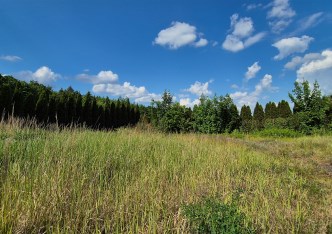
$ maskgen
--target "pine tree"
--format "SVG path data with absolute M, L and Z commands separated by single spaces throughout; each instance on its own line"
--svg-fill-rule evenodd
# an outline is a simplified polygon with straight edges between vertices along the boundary
M 288 102 L 284 100 L 283 100 L 278 103 L 277 112 L 277 116 L 280 118 L 287 118 L 291 116 L 292 114 L 292 112 Z
M 74 121 L 79 124 L 82 123 L 83 123 L 82 108 L 83 104 L 82 103 L 82 95 L 80 93 L 76 92 L 76 108 Z
M 48 114 L 48 118 L 50 123 L 55 123 L 56 121 L 57 109 L 57 105 L 56 101 L 57 101 L 56 95 L 54 92 L 49 98 Z
M 257 102 L 255 107 L 254 110 L 253 119 L 255 123 L 256 128 L 259 129 L 259 130 L 264 128 L 264 113 L 262 105 L 261 105 Z
M 82 122 L 86 122 L 84 123 L 88 126 L 90 126 L 92 116 L 92 97 L 90 92 L 89 92 L 85 95 L 84 100 L 84 101 L 82 109 Z
M 241 120 L 244 121 L 251 120 L 252 118 L 252 114 L 250 106 L 243 105 L 241 109 L 240 116 Z
M 117 127 L 117 108 L 115 102 L 113 102 L 111 103 L 110 112 L 110 116 L 111 114 L 110 121 L 110 128 L 114 128 L 113 129 Z
M 46 123 L 48 120 L 48 106 L 49 98 L 47 93 L 44 89 L 40 94 L 36 104 L 35 110 L 36 116 L 38 120 L 38 121 Z
M 278 117 L 278 112 L 276 104 L 273 102 L 268 102 L 265 107 L 265 119 L 274 119 Z
M 23 103 L 24 105 L 23 87 L 21 85 L 17 84 L 15 88 L 13 97 L 14 109 L 14 115 L 18 117 L 24 117 L 24 108 Z
M 98 110 L 97 101 L 95 97 L 92 97 L 91 110 L 91 122 L 89 123 L 91 127 L 95 128 L 99 127 L 97 126 L 98 124 L 98 120 L 99 122 L 98 118 L 99 118 L 98 114 Z
M 104 124 L 106 129 L 110 129 L 112 127 L 111 110 L 111 105 L 110 101 L 108 97 L 106 97 L 105 102 L 104 110 L 105 120 L 104 119 L 105 124 Z

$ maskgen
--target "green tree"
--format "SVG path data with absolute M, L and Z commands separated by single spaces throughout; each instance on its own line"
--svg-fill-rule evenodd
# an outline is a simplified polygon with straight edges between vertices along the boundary
M 268 102 L 265 107 L 265 119 L 274 119 L 278 117 L 278 112 L 276 104 L 273 102 Z
M 38 121 L 46 123 L 48 120 L 48 108 L 49 98 L 48 94 L 44 89 L 40 94 L 36 104 L 35 110 L 36 116 L 38 120 Z
M 82 117 L 83 123 L 84 121 L 86 125 L 90 126 L 90 125 L 92 121 L 92 96 L 90 92 L 88 92 L 84 97 L 83 105 L 82 110 Z
M 189 115 L 188 111 L 186 107 L 182 106 L 178 103 L 174 103 L 176 104 L 171 105 L 166 111 L 164 115 L 160 121 L 160 129 L 165 132 L 172 133 L 170 132 L 177 133 L 184 132 L 188 132 L 190 129 L 191 124 Z
M 252 129 L 252 114 L 250 106 L 243 105 L 241 109 L 240 115 L 241 123 L 241 127 L 242 131 L 246 132 L 250 132 Z
M 326 113 L 327 106 L 322 97 L 321 91 L 320 90 L 319 85 L 316 80 L 313 85 L 313 89 L 311 89 L 308 81 L 304 81 L 301 83 L 295 81 L 295 87 L 292 92 L 293 94 L 289 93 L 290 98 L 294 104 L 294 114 L 297 115 L 293 118 L 295 119 L 294 123 L 298 123 L 298 126 L 294 126 L 299 130 L 309 132 L 312 128 L 317 127 L 319 128 L 323 125 Z
M 195 132 L 206 133 L 219 133 L 221 128 L 221 123 L 220 118 L 221 120 L 220 112 L 218 112 L 218 103 L 216 97 L 212 100 L 209 98 L 202 95 L 200 99 L 200 101 L 199 105 L 195 105 L 193 111 L 193 127 Z
M 264 122 L 265 116 L 264 111 L 262 105 L 261 105 L 257 102 L 255 107 L 254 110 L 253 116 L 254 124 L 256 129 L 260 130 L 264 128 Z
M 277 116 L 280 118 L 288 118 L 292 116 L 292 112 L 288 102 L 284 100 L 283 100 L 279 102 L 277 108 Z

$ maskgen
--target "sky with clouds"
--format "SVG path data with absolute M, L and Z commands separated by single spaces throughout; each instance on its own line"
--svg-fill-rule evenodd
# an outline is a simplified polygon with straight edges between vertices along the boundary
M 0 74 L 9 74 L 26 81 L 33 80 L 52 87 L 56 90 L 70 86 L 84 93 L 89 91 L 96 95 L 114 98 L 127 97 L 134 102 L 148 105 L 152 99 L 158 100 L 165 89 L 169 90 L 180 104 L 190 106 L 196 105 L 201 94 L 209 96 L 229 94 L 239 107 L 245 104 L 253 107 L 257 101 L 263 104 L 271 100 L 277 102 L 283 99 L 288 100 L 288 94 L 293 88 L 294 81 L 306 79 L 311 82 L 318 81 L 325 94 L 332 94 L 332 0 L 273 0 L 269 1 L 189 0 L 114 0 L 110 1 L 102 0 L 0 0 Z

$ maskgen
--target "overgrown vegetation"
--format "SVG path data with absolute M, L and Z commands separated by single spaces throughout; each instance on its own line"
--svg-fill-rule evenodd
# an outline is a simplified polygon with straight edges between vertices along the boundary
M 245 227 L 251 227 L 259 233 L 326 233 L 331 224 L 332 184 L 331 176 L 332 170 L 331 166 L 332 138 L 328 136 L 315 136 L 295 138 L 270 139 L 265 137 L 246 135 L 241 139 L 213 135 L 175 134 L 169 135 L 153 132 L 141 132 L 136 129 L 120 129 L 116 131 L 94 131 L 87 129 L 73 129 L 47 130 L 38 128 L 37 124 L 31 122 L 29 127 L 19 119 L 0 123 L 0 233 L 177 233 L 191 233 L 191 227 L 182 207 L 191 204 L 205 204 L 200 202 L 206 198 L 214 198 L 216 202 L 208 206 L 222 209 L 227 214 L 234 214 L 235 208 L 228 205 L 236 202 L 235 223 Z M 218 224 L 223 216 L 213 216 Z M 235 224 L 227 219 L 226 223 L 230 225 Z
M 151 123 L 154 127 L 164 132 L 180 132 L 211 133 L 216 134 L 225 133 L 229 133 L 236 130 L 246 133 L 257 132 L 257 131 L 274 132 L 277 136 L 281 132 L 290 132 L 294 131 L 304 134 L 311 134 L 320 129 L 327 131 L 332 130 L 332 96 L 322 96 L 317 82 L 315 82 L 311 91 L 308 81 L 300 83 L 295 81 L 295 88 L 289 96 L 294 104 L 294 109 L 292 113 L 289 103 L 284 100 L 280 101 L 277 106 L 275 102 L 268 102 L 265 107 L 265 112 L 262 105 L 257 102 L 253 111 L 246 105 L 242 106 L 240 114 L 229 95 L 211 98 L 202 96 L 199 104 L 194 106 L 192 110 L 173 102 L 173 97 L 169 91 L 165 91 L 161 101 L 154 101 L 151 106 L 147 107 L 141 106 L 141 113 L 145 122 Z

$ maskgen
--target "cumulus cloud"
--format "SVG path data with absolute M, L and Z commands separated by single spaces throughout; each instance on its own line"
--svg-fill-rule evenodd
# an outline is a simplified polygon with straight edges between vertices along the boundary
M 114 96 L 129 97 L 127 98 L 133 99 L 138 103 L 144 103 L 151 102 L 152 99 L 156 100 L 160 100 L 161 96 L 161 95 L 156 94 L 152 93 L 149 93 L 147 89 L 143 86 L 138 87 L 134 85 L 132 85 L 128 82 L 124 82 L 123 84 L 104 83 L 96 84 L 93 86 L 92 91 L 95 93 L 105 93 Z
M 272 7 L 270 11 L 268 11 L 267 15 L 267 19 L 269 19 L 269 24 L 271 27 L 272 32 L 277 33 L 277 34 L 283 31 L 292 22 L 292 18 L 296 15 L 296 13 L 291 7 L 288 0 L 274 0 L 272 4 Z
M 316 56 L 318 57 L 316 59 L 312 59 L 309 61 L 304 62 L 301 66 L 297 71 L 297 79 L 300 80 L 307 80 L 312 83 L 316 80 L 317 80 L 320 85 L 321 88 L 325 93 L 330 94 L 332 93 L 332 84 L 331 80 L 332 68 L 332 50 L 328 49 L 322 52 L 320 57 Z
M 303 64 L 306 63 L 310 62 L 314 60 L 318 60 L 323 58 L 323 56 L 319 53 L 310 53 L 303 56 L 304 57 L 297 56 L 292 58 L 292 60 L 285 64 L 284 68 L 286 69 L 293 70 L 297 68 Z
M 259 66 L 258 62 L 255 62 L 254 64 L 249 67 L 248 68 L 247 72 L 245 73 L 245 77 L 248 81 L 249 80 L 255 77 L 257 73 L 261 70 L 261 66 Z
M 11 62 L 16 62 L 22 60 L 22 58 L 18 56 L 12 55 L 2 55 L 1 57 L 0 55 L 0 60 Z
M 49 85 L 61 78 L 61 75 L 59 74 L 54 73 L 51 69 L 45 66 L 41 67 L 34 72 L 30 71 L 22 71 L 14 75 L 20 79 L 29 81 L 32 80 L 45 85 Z
M 168 28 L 161 30 L 158 34 L 154 41 L 154 44 L 158 44 L 158 45 L 167 47 L 171 49 L 177 49 L 184 46 L 189 45 L 191 45 L 195 47 L 201 47 L 205 46 L 209 43 L 206 39 L 202 38 L 200 33 L 198 33 L 196 27 L 186 23 L 182 22 L 172 22 L 171 26 Z
M 110 83 L 114 83 L 118 81 L 118 75 L 109 70 L 107 71 L 101 71 L 96 75 L 89 75 L 85 73 L 77 75 L 77 79 L 95 84 Z
M 275 60 L 281 60 L 286 57 L 292 54 L 297 53 L 301 53 L 305 52 L 308 48 L 309 44 L 315 39 L 313 38 L 305 35 L 301 37 L 294 37 L 282 39 L 271 45 L 279 50 L 279 54 L 274 57 Z
M 226 50 L 233 52 L 237 52 L 246 48 L 258 42 L 263 39 L 263 38 L 266 34 L 265 32 L 261 32 L 257 34 L 252 36 L 253 32 L 255 31 L 254 27 L 254 23 L 250 17 L 245 17 L 241 18 L 240 19 L 238 14 L 234 14 L 230 17 L 231 25 L 231 30 L 230 28 L 231 33 L 226 36 L 225 40 L 222 45 L 222 47 Z
M 189 98 L 181 98 L 179 102 L 180 104 L 180 105 L 192 108 L 196 105 L 199 105 L 200 101 L 201 100 L 197 99 L 192 100 Z
M 203 83 L 196 81 L 195 83 L 190 86 L 190 88 L 184 90 L 187 92 L 189 92 L 193 94 L 198 96 L 205 95 L 211 95 L 212 93 L 209 89 L 209 84 L 213 82 L 214 81 L 210 81 Z
M 266 91 L 276 91 L 278 87 L 273 87 L 272 84 L 272 76 L 268 74 L 266 74 L 255 87 L 255 91 L 249 92 L 245 91 L 245 92 L 238 91 L 231 94 L 230 95 L 230 96 L 238 106 L 239 107 L 243 106 L 244 105 L 248 105 L 252 107 L 253 108 L 256 102 L 260 99 L 262 98 L 262 94 Z
M 138 86 L 133 85 L 129 82 L 125 82 L 122 84 L 118 83 L 119 78 L 118 74 L 115 73 L 110 70 L 102 71 L 95 75 L 91 75 L 84 73 L 76 76 L 77 79 L 83 81 L 93 84 L 92 91 L 97 94 L 106 94 L 114 96 L 128 97 L 138 103 L 146 103 L 151 102 L 152 99 L 157 100 L 161 100 L 161 95 L 152 93 L 149 93 L 147 89 L 143 86 L 136 87 Z
M 196 47 L 203 47 L 207 45 L 208 43 L 208 41 L 206 39 L 202 38 L 193 45 Z

